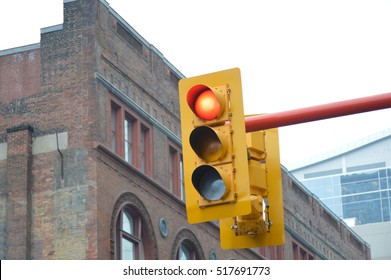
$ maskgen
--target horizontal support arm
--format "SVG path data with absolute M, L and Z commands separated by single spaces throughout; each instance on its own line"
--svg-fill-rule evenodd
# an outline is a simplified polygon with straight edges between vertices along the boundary
M 309 107 L 281 112 L 258 115 L 245 117 L 245 124 L 246 132 L 252 132 L 267 129 L 303 123 L 320 120 L 344 116 L 371 111 L 383 109 L 391 108 L 391 92 L 382 94 L 365 97 L 343 101 L 331 103 Z

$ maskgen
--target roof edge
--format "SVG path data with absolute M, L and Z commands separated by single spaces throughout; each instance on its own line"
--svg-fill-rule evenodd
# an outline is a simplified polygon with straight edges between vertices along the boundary
M 10 49 L 0 50 L 0 56 L 3 56 L 17 53 L 34 50 L 40 48 L 40 43 L 33 43 L 35 44 L 30 44 L 28 45 L 11 48 Z

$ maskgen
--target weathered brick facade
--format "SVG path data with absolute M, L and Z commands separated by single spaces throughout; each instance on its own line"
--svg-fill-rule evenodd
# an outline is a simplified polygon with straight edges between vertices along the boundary
M 370 258 L 368 245 L 353 235 L 346 225 L 328 214 L 314 197 L 300 195 L 301 186 L 283 170 L 286 230 L 286 245 L 276 248 L 245 250 L 221 250 L 219 242 L 219 229 L 215 223 L 187 224 L 184 202 L 171 186 L 168 165 L 170 158 L 170 147 L 181 147 L 177 81 L 184 76 L 163 57 L 161 53 L 136 32 L 103 0 L 64 0 L 64 24 L 42 29 L 41 43 L 0 52 L 0 259 L 114 259 L 118 257 L 117 221 L 122 208 L 129 206 L 141 217 L 142 233 L 146 259 L 175 259 L 180 243 L 185 241 L 194 245 L 196 258 L 207 259 L 214 255 L 221 259 L 295 258 L 293 243 L 306 250 L 316 258 L 351 259 Z M 112 136 L 113 106 L 118 106 L 118 115 L 122 121 L 129 113 L 136 118 L 138 127 L 149 129 L 148 140 L 151 144 L 150 151 L 137 147 L 145 155 L 148 151 L 151 160 L 145 163 L 139 158 L 132 163 L 125 161 L 123 147 L 114 149 Z M 166 221 L 167 234 L 160 233 L 160 221 Z

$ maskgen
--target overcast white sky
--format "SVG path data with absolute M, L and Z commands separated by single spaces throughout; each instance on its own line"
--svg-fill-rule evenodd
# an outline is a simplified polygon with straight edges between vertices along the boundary
M 155 46 L 169 61 L 187 77 L 237 67 L 241 68 L 244 97 L 244 109 L 247 114 L 267 113 L 276 112 L 377 94 L 391 92 L 391 0 L 330 0 L 326 1 L 306 0 L 259 0 L 255 1 L 219 0 L 137 0 L 107 0 L 110 5 L 151 44 Z M 280 128 L 281 163 L 289 167 L 293 163 L 391 127 L 391 109 Z M 40 28 L 63 23 L 63 0 L 0 0 L 2 14 L 0 18 L 0 50 L 40 42 Z

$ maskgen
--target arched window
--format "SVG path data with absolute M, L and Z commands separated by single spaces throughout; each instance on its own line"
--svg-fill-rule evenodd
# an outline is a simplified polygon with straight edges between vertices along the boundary
M 132 260 L 140 260 L 145 259 L 144 249 L 142 237 L 142 226 L 141 219 L 132 211 L 128 207 L 124 207 L 120 212 L 117 221 L 117 232 L 118 236 L 117 249 L 117 258 L 121 259 Z
M 186 229 L 181 229 L 178 233 L 175 239 L 172 254 L 173 259 L 182 260 L 196 260 L 205 259 L 204 256 L 201 245 L 198 241 L 195 235 L 190 230 Z
M 135 194 L 127 192 L 121 195 L 116 202 L 113 209 L 110 230 L 110 258 L 115 259 L 142 260 L 159 259 L 158 254 L 157 243 L 152 223 L 146 207 L 143 203 Z
M 182 260 L 195 260 L 196 255 L 195 250 L 191 247 L 193 246 L 188 246 L 191 244 L 186 244 L 186 242 L 182 242 L 179 246 L 178 249 L 177 258 L 175 259 Z
M 117 220 L 117 232 L 118 236 L 117 249 L 118 258 L 130 260 L 143 259 L 145 258 L 144 252 L 144 248 L 141 236 L 142 236 L 142 226 L 140 218 L 133 212 L 129 209 L 125 207 L 121 210 Z

